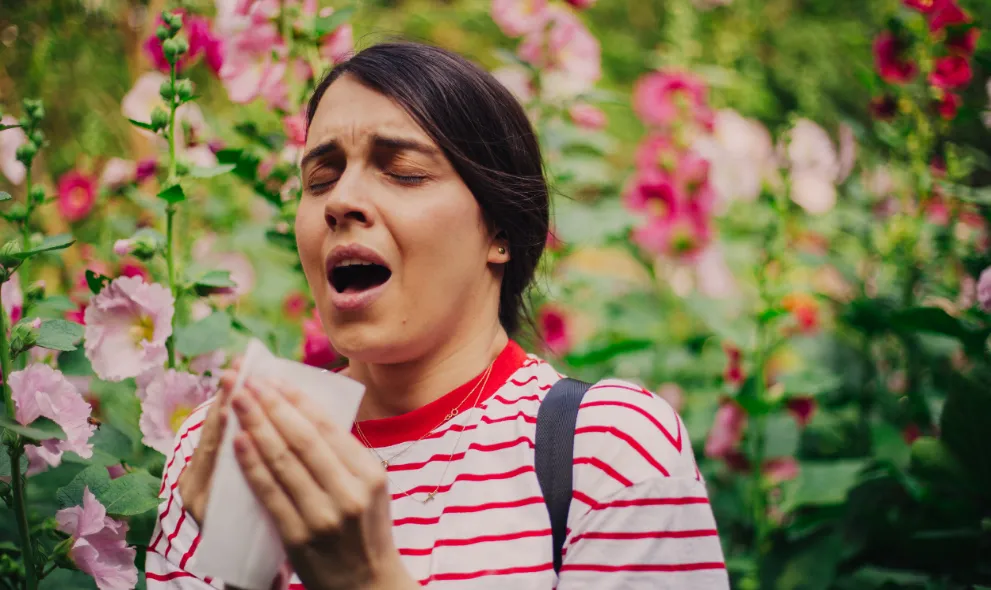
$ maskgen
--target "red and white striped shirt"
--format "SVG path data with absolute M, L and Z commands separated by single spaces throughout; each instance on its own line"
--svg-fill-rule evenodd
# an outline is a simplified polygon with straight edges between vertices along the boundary
M 494 363 L 488 382 L 478 396 L 468 396 L 477 378 L 422 408 L 396 417 L 360 423 L 367 440 L 383 458 L 390 458 L 424 436 L 389 467 L 394 537 L 407 570 L 424 586 L 436 590 L 499 590 L 652 589 L 728 590 L 729 586 L 721 546 L 705 488 L 684 425 L 674 410 L 663 400 L 640 387 L 620 380 L 602 380 L 588 391 L 580 407 L 575 433 L 573 487 L 563 565 L 558 578 L 553 570 L 550 521 L 534 469 L 534 439 L 538 407 L 547 391 L 562 377 L 550 365 L 510 342 Z M 183 508 L 176 481 L 196 448 L 207 407 L 195 411 L 181 428 L 164 473 L 158 522 L 146 558 L 148 590 L 205 590 L 224 587 L 218 580 L 201 579 L 189 571 L 199 539 L 198 528 Z M 455 407 L 459 415 L 430 432 Z M 433 501 L 421 501 L 440 485 Z M 291 590 L 304 590 L 296 577 Z

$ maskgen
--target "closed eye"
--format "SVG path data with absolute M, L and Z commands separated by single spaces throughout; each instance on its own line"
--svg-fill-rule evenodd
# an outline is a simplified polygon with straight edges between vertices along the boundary
M 421 175 L 405 175 L 390 173 L 387 175 L 401 184 L 412 186 L 421 184 L 427 180 L 427 176 Z
M 337 182 L 337 178 L 333 180 L 316 183 L 310 183 L 308 186 L 308 191 L 312 194 L 319 194 L 324 192 L 333 186 Z

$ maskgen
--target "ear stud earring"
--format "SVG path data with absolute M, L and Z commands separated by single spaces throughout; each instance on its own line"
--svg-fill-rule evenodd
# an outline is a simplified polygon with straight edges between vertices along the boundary
M 502 246 L 501 245 L 498 249 L 498 253 L 501 255 L 507 254 L 506 253 L 506 248 Z

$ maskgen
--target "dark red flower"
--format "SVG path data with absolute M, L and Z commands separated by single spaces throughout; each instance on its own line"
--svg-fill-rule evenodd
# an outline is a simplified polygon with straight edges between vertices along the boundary
M 871 116 L 876 119 L 882 121 L 890 121 L 896 116 L 898 108 L 896 99 L 890 95 L 885 95 L 872 98 L 869 109 Z
M 962 10 L 955 0 L 933 0 L 934 5 L 929 14 L 929 27 L 932 32 L 937 32 L 951 26 L 966 24 L 971 22 L 970 16 Z
M 973 72 L 968 59 L 957 54 L 937 59 L 934 65 L 934 69 L 929 77 L 929 81 L 933 86 L 943 89 L 961 88 L 967 86 L 970 82 L 973 76 Z
M 807 396 L 802 396 L 789 399 L 786 405 L 789 412 L 793 415 L 800 426 L 804 427 L 808 425 L 812 418 L 817 408 L 817 402 L 813 397 Z
M 157 161 L 153 158 L 149 158 L 139 161 L 136 167 L 136 181 L 139 185 L 156 174 L 157 167 Z
M 909 82 L 918 72 L 917 65 L 905 57 L 906 45 L 889 30 L 878 35 L 875 39 L 873 47 L 876 68 L 882 79 L 893 84 L 903 84 Z
M 977 27 L 971 27 L 964 30 L 953 30 L 948 33 L 945 44 L 950 53 L 970 57 L 974 54 L 981 32 Z
M 904 5 L 908 7 L 913 8 L 924 14 L 931 14 L 935 9 L 937 4 L 936 0 L 903 0 Z
M 955 118 L 959 109 L 962 104 L 962 100 L 959 95 L 949 92 L 945 92 L 941 100 L 937 101 L 935 104 L 935 109 L 942 118 L 946 120 L 951 120 Z

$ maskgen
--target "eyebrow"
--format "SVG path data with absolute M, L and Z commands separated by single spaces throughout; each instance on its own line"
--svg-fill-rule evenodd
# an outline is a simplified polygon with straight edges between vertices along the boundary
M 392 137 L 374 134 L 371 141 L 374 148 L 382 148 L 397 151 L 409 151 L 418 152 L 430 157 L 436 157 L 440 153 L 439 149 L 433 146 L 410 138 Z M 304 155 L 299 168 L 303 169 L 311 162 L 322 158 L 341 149 L 337 139 L 330 139 L 318 145 Z

